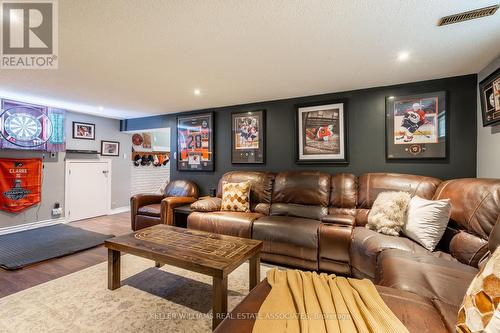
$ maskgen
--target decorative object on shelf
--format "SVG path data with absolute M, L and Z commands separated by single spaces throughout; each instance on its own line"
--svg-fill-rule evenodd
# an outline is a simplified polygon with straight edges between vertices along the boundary
M 65 150 L 65 136 L 64 132 L 65 124 L 65 111 L 26 103 L 2 99 L 1 103 L 0 122 L 0 148 L 5 149 L 12 149 L 33 150 L 57 152 Z
M 213 118 L 213 112 L 186 116 L 178 116 L 177 121 L 177 169 L 180 171 L 214 171 L 214 165 Z
M 73 137 L 74 139 L 78 139 L 95 140 L 95 124 L 79 122 L 73 122 Z
M 386 159 L 441 159 L 446 158 L 447 142 L 446 91 L 428 93 L 408 96 L 386 97 Z
M 142 146 L 144 139 L 141 134 L 137 133 L 134 133 L 132 137 L 132 144 L 136 146 Z
M 265 133 L 266 129 L 265 124 L 265 110 L 260 110 L 248 112 L 232 113 L 231 117 L 232 121 L 232 152 L 231 159 L 232 163 L 257 164 L 261 164 L 265 163 Z
M 9 212 L 16 213 L 39 203 L 41 199 L 41 191 L 42 159 L 0 159 L 0 209 Z
M 348 163 L 348 138 L 346 101 L 333 101 L 326 103 L 317 103 L 297 106 L 296 121 L 296 163 L 315 163 L 344 164 Z
M 146 133 L 142 133 L 143 140 L 142 144 L 142 148 L 147 149 L 151 149 L 152 147 L 152 137 L 151 133 L 145 132 Z
M 490 75 L 485 79 L 481 81 L 479 85 L 480 91 L 481 108 L 482 112 L 483 126 L 488 126 L 500 122 L 500 67 L 495 72 Z
M 115 141 L 111 141 L 101 140 L 101 156 L 119 156 L 119 151 L 120 143 Z

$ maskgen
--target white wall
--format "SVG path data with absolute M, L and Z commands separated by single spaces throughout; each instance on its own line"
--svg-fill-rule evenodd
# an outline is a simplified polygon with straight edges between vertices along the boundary
M 500 178 L 500 124 L 492 126 L 484 127 L 482 125 L 482 120 L 480 98 L 480 94 L 478 90 L 478 99 L 477 104 L 478 110 L 477 114 L 478 118 L 477 141 L 477 177 L 482 178 Z M 500 67 L 500 55 L 482 70 L 478 74 L 478 83 Z

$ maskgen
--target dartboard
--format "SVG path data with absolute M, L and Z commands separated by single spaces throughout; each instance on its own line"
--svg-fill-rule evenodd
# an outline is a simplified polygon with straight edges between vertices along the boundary
M 4 139 L 15 145 L 23 147 L 35 147 L 43 144 L 48 141 L 52 133 L 52 128 L 50 120 L 45 113 L 36 108 L 22 107 L 15 107 L 5 111 L 1 117 L 1 123 L 3 124 L 1 133 Z

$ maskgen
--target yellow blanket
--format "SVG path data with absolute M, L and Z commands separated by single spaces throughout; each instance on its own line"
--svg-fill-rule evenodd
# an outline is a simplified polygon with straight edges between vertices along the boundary
M 408 331 L 405 327 L 391 311 L 384 302 L 371 281 L 339 277 L 323 273 L 307 272 L 295 270 L 282 271 L 274 269 L 267 273 L 267 277 L 272 289 L 260 308 L 252 333 L 291 332 L 314 333 L 346 333 L 357 332 L 404 333 Z

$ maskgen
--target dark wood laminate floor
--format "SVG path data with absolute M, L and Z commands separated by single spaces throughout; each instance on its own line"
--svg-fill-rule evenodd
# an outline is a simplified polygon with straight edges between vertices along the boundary
M 107 260 L 107 251 L 103 245 L 60 258 L 52 259 L 14 271 L 5 270 L 0 268 L 0 298 L 23 290 L 34 286 L 89 267 Z M 130 221 L 130 213 L 121 213 L 118 214 L 94 218 L 70 223 L 70 225 L 97 232 L 107 234 L 121 235 L 126 233 L 131 232 Z

